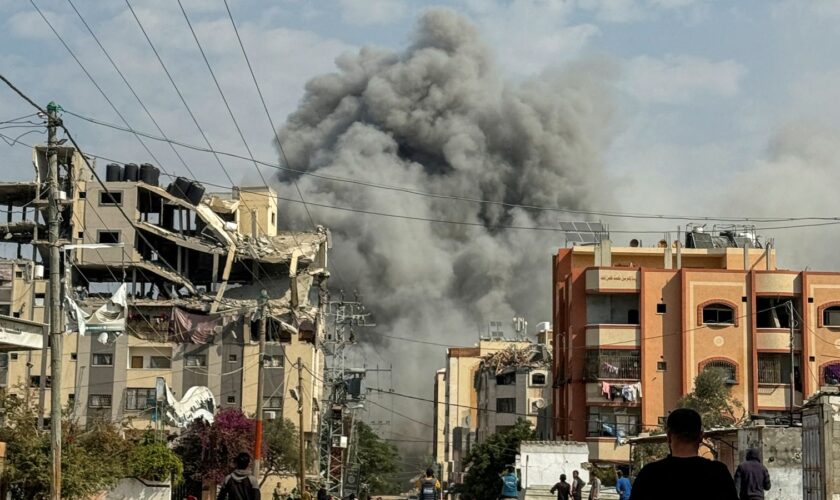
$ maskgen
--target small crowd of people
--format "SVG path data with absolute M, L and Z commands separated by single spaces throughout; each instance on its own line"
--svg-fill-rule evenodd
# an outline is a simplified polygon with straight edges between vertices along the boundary
M 666 436 L 670 452 L 666 458 L 646 465 L 640 470 L 633 483 L 618 470 L 615 489 L 621 500 L 706 500 L 710 498 L 721 500 L 764 500 L 764 492 L 770 490 L 771 484 L 769 474 L 756 449 L 747 450 L 745 461 L 738 466 L 733 477 L 724 463 L 707 459 L 698 455 L 703 436 L 701 417 L 696 411 L 684 408 L 675 410 L 668 416 L 666 424 Z M 573 471 L 571 483 L 567 482 L 566 474 L 561 474 L 560 481 L 552 487 L 551 493 L 557 493 L 557 500 L 582 500 L 584 482 L 577 471 Z M 599 500 L 602 490 L 600 481 L 593 473 L 590 477 L 589 500 Z M 504 486 L 501 498 L 513 498 L 505 493 Z

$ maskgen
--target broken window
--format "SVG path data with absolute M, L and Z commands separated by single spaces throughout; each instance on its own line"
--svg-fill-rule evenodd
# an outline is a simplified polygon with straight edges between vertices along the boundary
M 45 303 L 45 293 L 37 293 L 35 294 L 34 305 L 37 307 L 44 307 Z
M 268 397 L 264 399 L 264 408 L 271 409 L 282 409 L 282 397 Z
M 189 367 L 207 367 L 206 355 L 188 355 L 184 357 L 185 365 Z
M 264 363 L 264 367 L 271 368 L 282 368 L 284 365 L 284 355 L 267 355 L 263 357 Z
M 119 243 L 120 239 L 120 231 L 98 231 L 98 243 L 103 244 L 114 244 Z
M 756 297 L 756 326 L 759 328 L 790 328 L 790 311 L 788 302 L 792 301 L 797 302 L 791 297 Z M 796 312 L 794 312 L 794 317 L 796 316 Z
M 100 191 L 99 206 L 111 206 L 122 205 L 123 197 L 122 198 L 123 193 L 120 191 L 109 191 L 111 192 L 102 191 L 101 193 Z
M 94 353 L 92 356 L 91 366 L 113 366 L 113 355 L 106 353 Z
M 496 385 L 514 385 L 516 381 L 516 375 L 515 371 L 509 371 L 511 372 L 504 373 L 496 376 Z
M 613 294 L 589 294 L 586 299 L 586 304 L 587 324 L 639 324 L 639 301 L 640 295 L 637 293 L 615 293 Z

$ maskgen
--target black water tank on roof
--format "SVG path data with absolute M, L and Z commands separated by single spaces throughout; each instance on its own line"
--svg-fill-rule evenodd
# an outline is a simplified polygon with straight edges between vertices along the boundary
M 174 183 L 173 191 L 170 192 L 175 196 L 182 199 L 187 199 L 187 193 L 189 189 L 190 184 L 190 180 L 184 177 L 177 177 Z
M 189 185 L 189 188 L 187 192 L 187 200 L 194 205 L 198 205 L 201 201 L 205 192 L 205 187 L 200 183 L 196 181 L 192 181 Z
M 139 179 L 143 182 L 150 185 L 154 186 L 158 186 L 160 173 L 159 169 L 151 164 L 145 163 L 140 165 Z
M 106 182 L 117 182 L 122 181 L 123 173 L 123 168 L 119 164 L 111 163 L 106 165 Z
M 124 181 L 131 182 L 137 182 L 139 173 L 139 168 L 137 164 L 129 163 L 130 164 L 125 164 L 125 168 L 123 178 Z

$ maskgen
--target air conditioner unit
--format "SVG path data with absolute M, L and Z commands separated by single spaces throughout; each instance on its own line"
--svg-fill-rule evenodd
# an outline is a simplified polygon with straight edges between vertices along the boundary
M 347 436 L 333 436 L 332 441 L 332 447 L 337 448 L 347 448 L 348 440 Z
M 529 401 L 529 408 L 531 414 L 537 414 L 541 410 L 545 408 L 547 404 L 544 398 L 530 398 Z
M 273 411 L 265 411 L 264 414 L 266 420 L 275 420 L 277 417 L 277 412 Z

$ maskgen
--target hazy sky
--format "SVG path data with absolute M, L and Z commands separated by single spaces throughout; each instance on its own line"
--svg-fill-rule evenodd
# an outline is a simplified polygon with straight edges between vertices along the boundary
M 804 162 L 836 162 L 832 153 L 814 159 L 815 137 L 825 137 L 825 147 L 834 142 L 840 115 L 836 103 L 840 93 L 840 61 L 835 54 L 839 41 L 840 1 L 564 0 L 455 0 L 429 3 L 405 0 L 229 1 L 276 123 L 294 109 L 309 77 L 333 70 L 336 56 L 368 44 L 397 50 L 406 46 L 418 13 L 432 5 L 447 5 L 472 18 L 497 54 L 499 65 L 511 80 L 532 75 L 583 57 L 603 64 L 615 90 L 611 146 L 603 152 L 606 169 L 613 179 L 614 208 L 633 211 L 721 215 L 829 215 L 834 201 L 816 205 L 812 191 L 834 183 L 821 181 L 801 190 L 782 184 L 778 199 L 757 193 L 778 188 L 769 180 L 752 189 L 742 186 L 734 191 L 735 175 L 762 176 L 786 156 L 811 155 Z M 71 58 L 28 1 L 0 0 L 0 70 L 42 103 L 53 99 L 67 109 L 117 123 L 118 117 Z M 76 5 L 168 135 L 197 145 L 203 142 L 123 2 L 76 0 Z M 214 147 L 245 154 L 176 3 L 168 0 L 133 0 L 133 6 Z M 221 0 L 185 0 L 187 10 L 253 150 L 259 158 L 275 161 L 271 132 L 253 88 Z M 36 2 L 134 128 L 156 131 L 65 0 L 41 0 Z M 150 157 L 132 135 L 88 125 L 68 115 L 67 121 L 88 150 L 124 161 L 147 162 Z M 26 148 L 3 148 L 3 177 L 28 178 L 30 173 Z M 215 160 L 203 154 L 184 153 L 191 165 L 201 165 L 204 180 L 227 181 Z M 0 91 L 0 121 L 30 112 L 28 108 L 7 91 Z M 156 156 L 175 173 L 183 170 L 167 146 L 148 141 Z M 235 181 L 257 179 L 250 165 L 226 159 Z M 644 224 L 607 220 L 615 228 L 669 228 L 677 223 Z M 837 181 L 836 168 L 811 172 L 797 168 L 792 180 L 829 175 Z M 774 232 L 781 247 L 804 234 L 803 230 Z M 32 141 L 43 137 L 32 133 L 22 140 Z M 25 130 L 3 129 L 5 135 Z M 789 265 L 807 265 L 799 258 Z
M 600 156 L 605 172 L 603 208 L 633 212 L 718 216 L 840 216 L 840 105 L 840 29 L 840 0 L 801 1 L 605 0 L 454 0 L 435 2 L 400 0 L 228 0 L 274 120 L 279 126 L 297 107 L 309 79 L 334 70 L 337 56 L 371 45 L 399 52 L 411 43 L 411 33 L 420 13 L 434 5 L 447 5 L 471 19 L 494 51 L 501 73 L 513 82 L 577 62 L 596 68 L 612 92 L 607 145 Z M 68 110 L 116 124 L 120 119 L 27 0 L 0 0 L 0 71 L 41 104 L 54 100 Z M 168 136 L 191 144 L 205 144 L 123 1 L 72 0 Z M 199 123 L 216 149 L 246 154 L 175 0 L 130 0 Z M 182 0 L 252 150 L 258 159 L 277 162 L 272 132 L 253 87 L 222 0 Z M 37 0 L 37 4 L 132 127 L 157 134 L 154 126 L 115 72 L 66 0 Z M 775 237 L 784 267 L 838 269 L 836 225 L 819 228 L 764 230 L 764 235 Z M 131 134 L 95 126 L 65 114 L 66 123 L 87 151 L 124 162 L 155 162 Z M 29 149 L 0 144 L 2 180 L 32 179 Z M 183 150 L 184 158 L 202 180 L 230 185 L 213 156 Z M 605 218 L 614 230 L 674 230 L 679 221 L 648 221 Z M 0 122 L 31 113 L 31 109 L 5 88 L 0 88 Z M 187 173 L 166 144 L 146 141 L 157 159 L 171 173 Z M 259 182 L 251 163 L 222 158 L 235 183 Z M 532 249 L 545 262 L 547 274 L 551 248 Z M 0 126 L 0 134 L 15 136 L 28 130 Z M 21 138 L 28 143 L 45 140 L 40 131 Z M 443 360 L 442 356 L 425 367 L 430 374 Z M 615 233 L 614 241 L 624 243 L 631 235 Z M 647 234 L 642 237 L 649 244 L 662 236 Z M 315 222 L 327 216 L 313 207 Z M 387 183 L 371 171 L 369 180 Z M 523 249 L 528 247 L 527 233 L 522 233 Z M 429 386 L 431 377 L 414 381 Z

